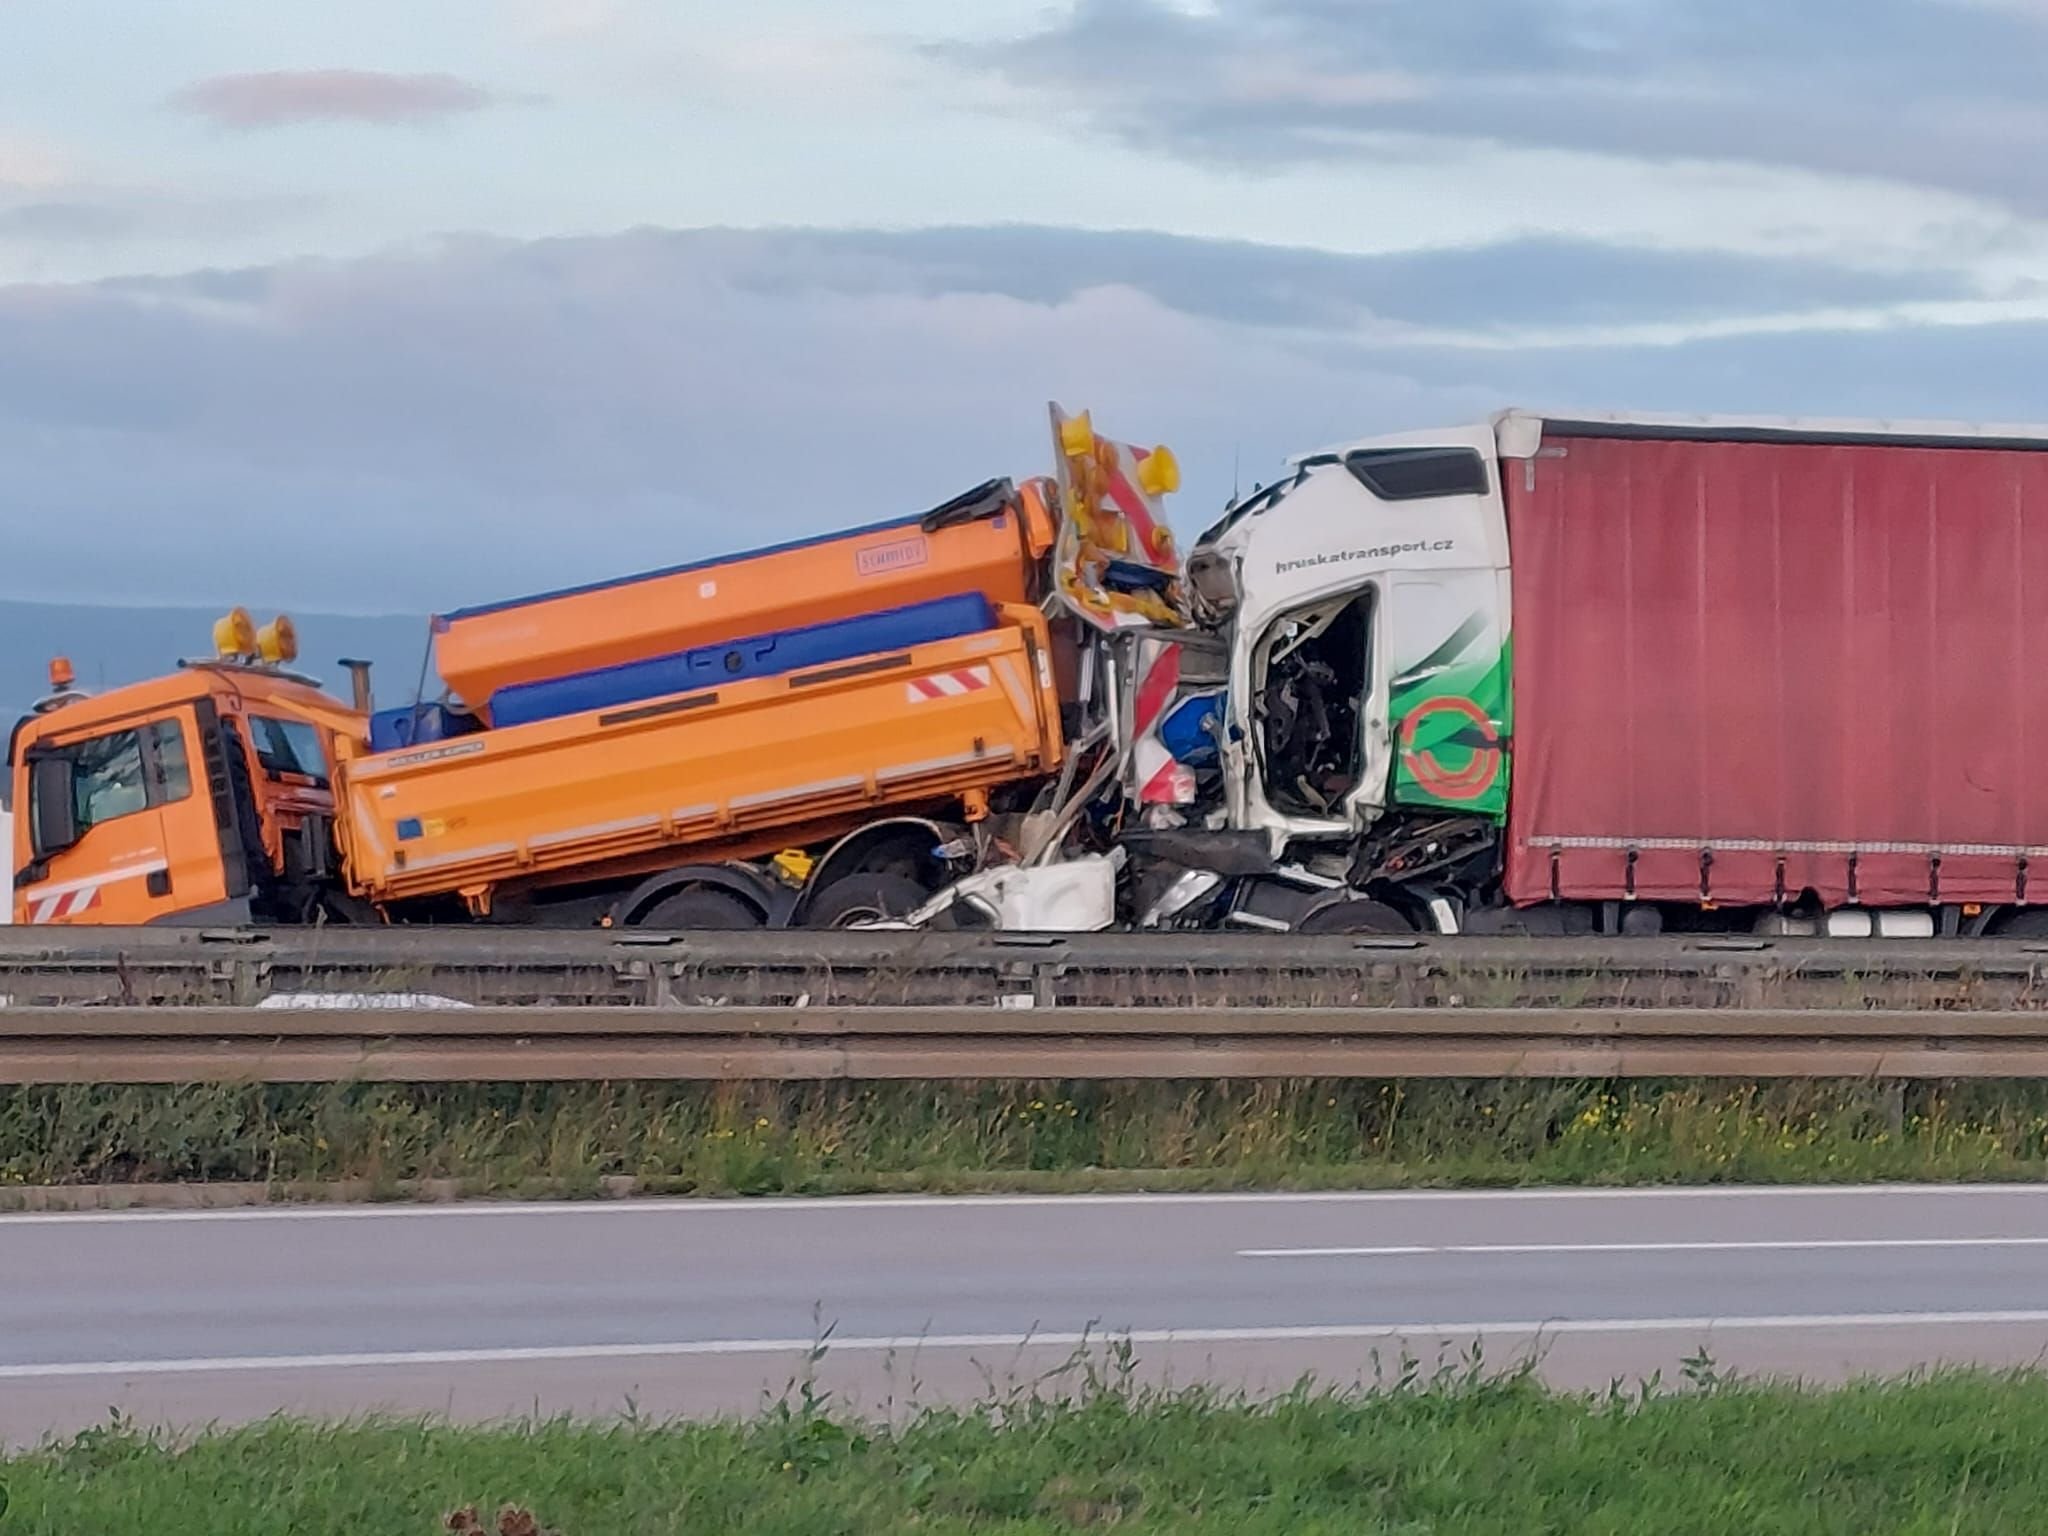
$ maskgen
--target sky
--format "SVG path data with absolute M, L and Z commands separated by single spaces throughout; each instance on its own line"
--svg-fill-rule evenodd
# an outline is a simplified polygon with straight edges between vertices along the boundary
M 1187 471 L 1175 519 L 1191 531 L 1294 453 L 1373 433 L 1460 423 L 1502 406 L 2019 422 L 2048 418 L 2040 365 L 2048 338 L 2048 0 L 976 0 L 659 0 L 94 0 L 0 0 L 0 599 L 149 604 L 232 602 L 356 613 L 437 611 L 920 510 L 983 478 L 1048 471 L 1047 401 L 1090 410 L 1112 435 L 1172 445 Z

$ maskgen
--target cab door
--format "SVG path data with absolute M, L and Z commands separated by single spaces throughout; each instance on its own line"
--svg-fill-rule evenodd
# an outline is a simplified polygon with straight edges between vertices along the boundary
M 194 793 L 192 712 L 185 710 L 101 730 L 67 741 L 46 742 L 33 749 L 36 758 L 57 760 L 67 772 L 31 774 L 28 813 L 33 859 L 19 877 L 18 911 L 32 924 L 142 924 L 166 919 L 191 906 L 219 900 L 218 853 L 214 844 L 211 891 L 204 867 L 196 868 L 181 826 L 193 806 L 205 812 L 204 800 Z M 41 814 L 41 798 L 69 787 L 71 842 L 60 850 L 40 847 L 41 830 L 51 820 Z

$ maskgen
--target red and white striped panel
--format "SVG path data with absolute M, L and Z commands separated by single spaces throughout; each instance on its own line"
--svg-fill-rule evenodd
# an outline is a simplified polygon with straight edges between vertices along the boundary
M 958 696 L 988 688 L 992 682 L 991 668 L 984 666 L 974 666 L 930 674 L 906 683 L 907 701 L 913 703 Z
M 1138 486 L 1138 467 L 1150 454 L 1150 450 L 1104 439 L 1113 451 L 1102 482 L 1108 499 L 1123 516 L 1138 540 L 1134 554 L 1155 569 L 1172 569 L 1177 563 L 1171 533 L 1165 521 L 1162 498 L 1147 496 Z
M 31 909 L 30 919 L 32 923 L 47 923 L 78 916 L 100 904 L 100 885 L 94 884 L 44 897 L 34 903 Z
M 1137 734 L 1132 763 L 1132 787 L 1142 805 L 1187 805 L 1195 799 L 1195 777 L 1191 769 L 1176 761 L 1156 736 L 1156 728 L 1179 695 L 1182 648 L 1178 642 L 1147 640 L 1140 643 L 1133 723 Z
M 122 881 L 142 878 L 165 871 L 169 867 L 165 861 L 125 866 L 101 873 L 89 879 L 28 893 L 28 922 L 33 923 L 49 923 L 78 917 L 100 906 L 102 892 L 106 886 Z
M 1181 644 L 1175 642 L 1147 640 L 1140 644 L 1138 656 L 1139 673 L 1134 708 L 1134 729 L 1140 736 L 1151 731 L 1174 701 L 1180 685 Z
M 1134 765 L 1138 800 L 1143 805 L 1189 805 L 1195 800 L 1196 784 L 1194 772 L 1179 762 L 1154 738 L 1148 737 L 1138 742 L 1134 757 Z

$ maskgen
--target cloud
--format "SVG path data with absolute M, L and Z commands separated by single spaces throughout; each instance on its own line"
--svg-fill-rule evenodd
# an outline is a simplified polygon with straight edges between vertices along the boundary
M 137 245 L 148 241 L 184 247 L 274 228 L 319 207 L 320 199 L 308 193 L 216 193 L 174 183 L 120 180 L 84 164 L 43 140 L 0 134 L 0 282 L 43 277 L 52 262 L 86 250 L 100 261 L 135 260 Z
M 1704 159 L 1911 182 L 2048 212 L 2048 106 L 2039 84 L 2048 10 L 2030 0 L 1868 0 L 1800 5 L 1770 0 L 1502 0 L 1468 6 L 1420 0 L 1221 0 L 1201 12 L 1147 0 L 1082 0 L 1042 30 L 1004 43 L 941 46 L 945 57 L 1050 97 L 1105 135 L 1190 159 L 1247 166 L 1440 154 L 1444 143 L 1479 141 L 1645 159 Z
M 1485 378 L 1497 401 L 1557 412 L 1608 410 L 1977 422 L 1991 424 L 2040 423 L 2048 435 L 2048 416 L 2033 380 L 2048 342 L 2048 319 L 1977 325 L 1914 325 L 1704 338 L 1675 347 L 1611 345 L 1524 348 L 1473 357 L 1451 349 L 1387 349 L 1379 354 L 1381 366 L 1404 373 L 1422 390 Z
M 1894 327 L 1643 346 L 1502 347 L 1493 319 L 1747 317 L 1756 303 L 1856 302 L 1880 306 L 1951 281 L 1544 242 L 1383 258 L 1343 258 L 1147 235 L 972 229 L 906 233 L 663 231 L 530 243 L 465 238 L 402 255 L 78 285 L 0 288 L 0 487 L 9 516 L 0 596 L 169 602 L 231 600 L 355 611 L 439 609 L 916 511 L 992 474 L 1034 474 L 1050 467 L 1044 401 L 1091 408 L 1109 432 L 1173 444 L 1188 472 L 1178 517 L 1190 529 L 1291 452 L 1355 435 L 1466 420 L 1507 402 L 1913 416 L 2034 414 L 2043 326 Z
M 16 247 L 35 253 L 52 248 L 149 240 L 207 242 L 239 232 L 266 229 L 303 215 L 320 205 L 317 199 L 299 194 L 228 197 L 210 197 L 152 188 L 79 185 L 65 190 L 64 195 L 9 203 L 0 199 L 0 250 Z
M 225 74 L 196 82 L 172 96 L 171 106 L 230 129 L 253 130 L 316 122 L 354 122 L 389 125 L 416 125 L 486 108 L 506 98 L 446 73 L 400 74 L 344 69 Z
M 1481 335 L 1522 329 L 1696 322 L 1975 297 L 1975 280 L 1960 270 L 1856 268 L 1819 260 L 1713 251 L 1651 250 L 1557 235 L 1525 236 L 1488 245 L 1357 255 L 1159 234 L 1007 226 L 941 228 L 903 232 L 778 231 L 773 237 L 734 234 L 696 238 L 725 241 L 734 249 L 733 282 L 766 293 L 793 293 L 815 285 L 849 293 L 990 293 L 1051 305 L 1099 287 L 1131 286 L 1182 312 L 1235 323 L 1268 326 L 1423 328 Z

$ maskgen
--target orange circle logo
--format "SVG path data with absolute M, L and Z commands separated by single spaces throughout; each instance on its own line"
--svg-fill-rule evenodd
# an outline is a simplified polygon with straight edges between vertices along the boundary
M 1480 798 L 1498 778 L 1501 760 L 1501 740 L 1488 714 L 1470 699 L 1447 695 L 1426 700 L 1407 715 L 1400 730 L 1401 761 L 1420 789 L 1437 798 L 1450 801 L 1465 801 Z M 1439 734 L 1428 745 L 1416 745 L 1422 723 L 1445 712 L 1460 717 L 1460 723 Z M 1461 767 L 1448 767 L 1438 755 L 1440 749 L 1454 742 L 1470 752 L 1470 760 Z

